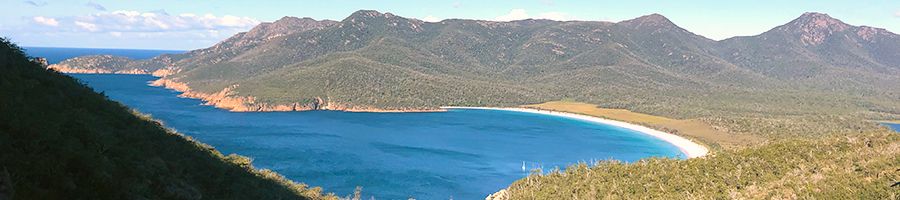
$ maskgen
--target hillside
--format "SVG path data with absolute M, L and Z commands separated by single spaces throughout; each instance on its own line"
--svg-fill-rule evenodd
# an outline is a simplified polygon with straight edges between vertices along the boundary
M 337 199 L 333 196 L 320 194 L 321 189 L 295 183 L 271 171 L 254 169 L 248 158 L 237 155 L 223 155 L 211 147 L 194 141 L 165 128 L 159 123 L 97 93 L 72 78 L 50 70 L 43 69 L 41 65 L 30 61 L 18 47 L 4 39 L 0 41 L 0 107 L 0 199 Z
M 682 29 L 663 16 L 655 14 L 619 22 L 527 20 L 504 22 L 453 19 L 430 23 L 380 12 L 362 10 L 338 22 L 287 17 L 271 23 L 265 23 L 213 46 L 179 55 L 163 55 L 153 59 L 132 61 L 106 56 L 72 58 L 52 67 L 64 72 L 153 73 L 164 78 L 158 84 L 188 92 L 187 96 L 202 98 L 219 107 L 239 111 L 279 111 L 323 109 L 371 111 L 386 110 L 431 110 L 441 106 L 511 106 L 566 99 L 653 114 L 682 118 L 719 116 L 837 114 L 871 118 L 899 118 L 900 64 L 898 60 L 900 37 L 883 29 L 853 26 L 819 13 L 808 13 L 789 23 L 757 36 L 743 37 L 714 41 Z
M 495 194 L 494 200 L 517 199 L 895 199 L 900 198 L 900 192 L 896 185 L 900 183 L 900 175 L 896 171 L 896 166 L 900 165 L 900 135 L 888 130 L 846 136 L 821 138 L 812 140 L 789 140 L 736 151 L 728 151 L 705 158 L 685 160 L 650 159 L 631 164 L 616 162 L 603 162 L 590 166 L 583 164 L 569 166 L 564 172 L 552 171 L 545 175 L 537 174 L 516 181 L 507 189 Z
M 720 53 L 724 59 L 765 76 L 794 83 L 794 87 L 823 91 L 844 93 L 862 97 L 882 96 L 894 99 L 900 98 L 897 75 L 900 68 L 900 36 L 883 29 L 864 26 L 852 26 L 821 13 L 808 13 L 788 23 L 756 36 L 730 38 L 719 43 Z
M 749 132 L 772 132 L 768 135 L 723 133 L 723 130 L 707 129 L 695 120 L 679 120 L 631 112 L 626 110 L 598 108 L 594 105 L 572 102 L 550 102 L 527 107 L 575 113 L 632 122 L 667 131 L 674 129 L 681 135 L 700 139 L 708 144 L 716 144 L 726 148 L 717 150 L 708 156 L 686 160 L 678 160 L 651 158 L 634 163 L 623 163 L 615 161 L 603 161 L 596 163 L 583 163 L 567 166 L 565 170 L 534 171 L 530 176 L 516 181 L 507 188 L 492 194 L 492 200 L 520 199 L 898 199 L 900 192 L 895 188 L 900 182 L 900 174 L 896 173 L 896 166 L 900 165 L 900 135 L 884 127 L 858 127 L 861 132 L 845 130 L 860 124 L 825 118 L 805 118 L 806 123 L 824 123 L 829 125 L 808 126 L 774 123 L 743 125 L 757 129 Z M 767 118 L 768 121 L 796 121 L 786 118 Z M 812 137 L 795 137 L 791 136 L 816 136 Z

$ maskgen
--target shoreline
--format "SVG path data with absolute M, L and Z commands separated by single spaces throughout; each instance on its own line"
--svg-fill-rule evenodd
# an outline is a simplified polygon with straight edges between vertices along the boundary
M 449 106 L 443 106 L 442 109 L 469 109 L 492 110 L 496 110 L 520 112 L 548 115 L 575 119 L 619 127 L 639 132 L 656 138 L 662 140 L 675 146 L 689 159 L 705 156 L 709 154 L 709 149 L 702 145 L 680 136 L 653 129 L 643 126 L 630 123 L 581 114 L 556 111 L 543 110 L 530 108 L 502 107 L 471 107 Z
M 157 87 L 161 87 L 181 92 L 178 96 L 183 98 L 200 99 L 204 104 L 233 112 L 296 112 L 322 110 L 349 112 L 393 113 L 414 112 L 443 112 L 447 110 L 441 109 L 402 108 L 396 109 L 384 109 L 372 107 L 352 106 L 323 99 L 320 97 L 316 97 L 315 102 L 307 103 L 303 103 L 297 102 L 289 104 L 271 104 L 263 102 L 258 102 L 254 96 L 231 96 L 232 92 L 239 85 L 233 85 L 225 88 L 219 92 L 211 93 L 198 92 L 193 90 L 185 83 L 171 80 L 164 77 L 158 79 L 150 82 L 149 86 Z
M 900 124 L 900 120 L 875 120 L 875 122 L 879 123 L 896 124 Z
M 159 78 L 150 82 L 147 86 L 156 87 L 161 87 L 181 92 L 178 96 L 182 98 L 189 98 L 202 100 L 203 104 L 232 112 L 291 112 L 321 110 L 328 110 L 348 112 L 397 113 L 416 112 L 445 112 L 449 109 L 468 109 L 497 110 L 521 112 L 540 114 L 576 119 L 624 128 L 646 134 L 676 146 L 688 159 L 702 157 L 710 153 L 708 148 L 681 136 L 626 122 L 607 119 L 588 115 L 531 108 L 511 107 L 474 107 L 452 106 L 442 106 L 436 109 L 381 109 L 365 108 L 335 105 L 331 102 L 323 102 L 320 98 L 318 103 L 326 103 L 323 107 L 296 104 L 290 105 L 268 105 L 264 104 L 251 106 L 256 99 L 252 97 L 228 97 L 231 88 L 226 88 L 219 92 L 211 94 L 196 92 L 188 88 L 186 84 L 168 79 L 155 73 L 124 73 L 120 72 L 106 73 L 88 73 L 67 71 L 62 73 L 91 74 L 148 74 Z
M 165 77 L 170 71 L 163 69 L 150 73 L 139 71 L 108 71 L 86 70 L 61 70 L 53 64 L 46 69 L 52 69 L 64 74 L 119 74 L 142 75 L 150 75 L 158 79 L 150 81 L 147 85 L 153 87 L 159 87 L 180 92 L 177 96 L 181 98 L 195 99 L 200 100 L 202 104 L 231 112 L 291 112 L 314 111 L 332 111 L 351 112 L 374 113 L 405 113 L 428 112 L 446 112 L 446 110 L 441 108 L 405 108 L 385 109 L 372 107 L 352 106 L 334 102 L 326 101 L 320 98 L 316 98 L 316 102 L 303 104 L 298 102 L 287 104 L 270 104 L 262 102 L 257 102 L 256 98 L 252 96 L 231 96 L 232 91 L 237 85 L 227 87 L 220 91 L 213 93 L 199 92 L 192 89 L 185 83 L 172 80 Z

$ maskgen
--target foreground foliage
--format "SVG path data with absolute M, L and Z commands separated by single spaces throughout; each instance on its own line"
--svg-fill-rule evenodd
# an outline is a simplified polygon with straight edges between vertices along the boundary
M 321 189 L 294 183 L 271 171 L 253 169 L 248 158 L 236 155 L 225 156 L 209 146 L 198 143 L 163 128 L 159 123 L 133 113 L 129 109 L 86 87 L 70 77 L 43 69 L 39 64 L 31 62 L 18 47 L 4 39 L 0 41 L 0 199 L 250 199 L 335 199 L 320 193 Z
M 546 174 L 535 174 L 515 182 L 508 188 L 509 199 L 798 199 L 900 199 L 900 188 L 891 185 L 900 182 L 900 175 L 897 171 L 900 164 L 900 135 L 888 130 L 883 131 L 815 139 L 804 139 L 786 140 L 747 149 L 720 152 L 704 158 L 685 160 L 649 159 L 629 164 L 617 162 L 604 162 L 591 166 L 584 164 L 570 166 L 564 171 L 557 171 Z

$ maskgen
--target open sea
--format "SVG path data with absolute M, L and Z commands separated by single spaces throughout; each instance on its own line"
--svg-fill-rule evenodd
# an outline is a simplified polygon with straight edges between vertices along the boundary
M 234 153 L 251 157 L 255 167 L 271 169 L 295 181 L 323 187 L 326 192 L 333 192 L 341 196 L 351 194 L 355 187 L 362 186 L 364 198 L 389 199 L 481 199 L 538 169 L 548 170 L 580 162 L 613 159 L 629 162 L 650 157 L 684 158 L 683 154 L 674 146 L 656 138 L 626 129 L 569 118 L 508 111 L 455 109 L 448 112 L 420 113 L 353 113 L 333 111 L 236 113 L 202 105 L 202 101 L 177 97 L 178 92 L 146 85 L 156 77 L 147 75 L 69 74 L 111 98 L 160 120 L 167 126 L 212 146 L 226 154 Z M 100 52 L 137 58 L 145 58 L 164 53 L 176 53 L 178 51 L 106 50 L 27 48 L 30 55 L 50 58 L 52 63 L 69 57 Z
M 66 59 L 79 56 L 90 55 L 111 55 L 128 57 L 134 59 L 145 59 L 164 54 L 174 54 L 183 53 L 187 51 L 173 50 L 150 50 L 128 49 L 108 49 L 86 48 L 67 48 L 45 47 L 22 47 L 28 55 L 36 57 L 44 57 L 48 59 L 49 64 L 54 64 Z

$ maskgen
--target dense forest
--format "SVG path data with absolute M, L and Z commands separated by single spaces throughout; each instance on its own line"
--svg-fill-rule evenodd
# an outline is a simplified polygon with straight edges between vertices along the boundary
M 332 195 L 321 194 L 321 188 L 312 188 L 291 181 L 269 170 L 253 169 L 250 158 L 237 155 L 223 155 L 211 147 L 164 128 L 161 124 L 95 92 L 73 78 L 45 68 L 29 59 L 20 48 L 5 39 L 0 39 L 0 126 L 0 199 L 337 199 Z

